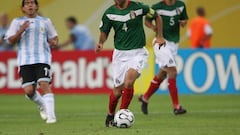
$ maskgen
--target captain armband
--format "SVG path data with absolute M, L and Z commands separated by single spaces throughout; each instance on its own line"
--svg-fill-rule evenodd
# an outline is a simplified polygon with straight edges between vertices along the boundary
M 150 19 L 154 19 L 155 17 L 155 9 L 154 11 L 151 7 L 148 14 L 147 12 L 147 14 L 146 17 Z

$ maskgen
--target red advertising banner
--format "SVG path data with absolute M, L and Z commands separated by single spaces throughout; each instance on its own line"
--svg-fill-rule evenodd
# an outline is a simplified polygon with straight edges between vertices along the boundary
M 96 94 L 109 93 L 113 86 L 111 67 L 111 61 L 112 51 L 104 51 L 98 54 L 93 51 L 52 51 L 53 61 L 51 66 L 53 73 L 52 88 L 55 94 Z M 21 81 L 18 74 L 18 70 L 16 56 L 16 52 L 0 52 L 0 94 L 19 94 L 23 93 L 21 86 Z

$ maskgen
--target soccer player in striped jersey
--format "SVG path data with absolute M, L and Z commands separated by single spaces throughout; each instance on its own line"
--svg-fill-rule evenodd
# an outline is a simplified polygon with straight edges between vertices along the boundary
M 19 73 L 22 80 L 22 86 L 25 92 L 26 97 L 38 105 L 41 117 L 49 124 L 56 122 L 56 118 L 54 110 L 54 96 L 51 90 L 50 86 L 51 78 L 52 74 L 50 64 L 51 66 L 51 53 L 50 46 L 56 46 L 58 41 L 58 36 L 56 31 L 50 19 L 36 15 L 39 7 L 37 0 L 22 0 L 22 9 L 24 16 L 20 18 L 15 18 L 12 22 L 6 34 L 6 40 L 11 44 L 17 43 L 18 47 L 17 59 L 19 68 Z M 42 97 L 36 89 L 38 84 L 42 91 L 43 95 Z
M 144 114 L 148 114 L 148 103 L 151 96 L 156 92 L 160 85 L 163 80 L 168 76 L 168 86 L 174 110 L 174 114 L 177 115 L 186 113 L 186 110 L 181 106 L 180 106 L 178 98 L 178 91 L 176 83 L 177 71 L 176 66 L 175 57 L 177 54 L 179 44 L 180 34 L 180 26 L 183 27 L 186 25 L 188 18 L 185 5 L 182 1 L 178 0 L 164 0 L 160 2 L 159 2 L 151 7 L 162 17 L 163 27 L 163 37 L 165 38 L 166 42 L 166 46 L 163 46 L 159 49 L 157 45 L 154 45 L 154 51 L 156 58 L 156 62 L 159 66 L 159 71 L 158 73 L 151 82 L 149 87 L 147 91 L 144 95 L 139 96 L 139 100 L 142 104 L 141 107 L 142 111 Z M 153 23 L 151 19 L 146 19 L 146 23 L 145 21 L 146 26 L 147 26 L 155 31 L 156 27 Z
M 140 76 L 142 69 L 143 69 L 148 57 L 148 53 L 144 46 L 146 45 L 145 36 L 143 25 L 143 15 L 151 19 L 155 20 L 156 24 L 157 37 L 155 42 L 160 46 L 166 43 L 162 36 L 162 28 L 161 19 L 153 9 L 143 3 L 135 2 L 128 0 L 114 0 L 115 4 L 106 10 L 102 18 L 100 29 L 101 33 L 99 42 L 96 47 L 96 52 L 102 51 L 104 42 L 106 41 L 111 28 L 113 28 L 115 32 L 114 41 L 114 48 L 112 63 L 113 68 L 113 72 L 114 90 L 110 93 L 109 108 L 108 114 L 105 123 L 106 127 L 110 127 L 113 126 L 113 120 L 115 112 L 116 107 L 119 99 L 122 95 L 122 100 L 121 104 L 120 109 L 127 109 L 132 99 L 134 90 L 133 86 L 136 79 Z

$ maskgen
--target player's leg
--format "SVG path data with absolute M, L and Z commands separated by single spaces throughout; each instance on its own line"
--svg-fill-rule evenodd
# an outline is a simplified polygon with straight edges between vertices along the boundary
M 54 95 L 51 90 L 50 87 L 50 86 L 49 82 L 45 81 L 40 81 L 39 84 L 41 91 L 42 89 L 43 95 L 43 100 L 44 100 L 47 113 L 47 119 L 46 123 L 51 124 L 51 123 L 55 123 L 56 121 L 55 108 L 55 104 Z
M 32 85 L 26 86 L 24 89 L 26 96 L 26 98 L 32 101 L 38 105 L 38 110 L 39 108 L 40 115 L 43 120 L 46 120 L 47 118 L 47 114 L 45 104 L 43 99 L 39 92 L 36 89 L 36 85 L 34 84 Z
M 118 101 L 122 94 L 122 90 L 123 86 L 118 86 L 120 87 L 115 87 L 111 93 L 110 92 L 109 105 L 109 110 L 108 114 L 110 115 L 114 115 L 115 113 L 116 108 Z
M 186 113 L 186 110 L 180 106 L 178 96 L 178 91 L 176 81 L 177 74 L 177 70 L 176 67 L 167 67 L 166 70 L 167 70 L 168 78 L 169 78 L 168 81 L 168 86 L 172 102 L 174 110 L 174 113 L 175 115 L 182 114 Z
M 37 81 L 39 85 L 41 90 L 42 90 L 43 96 L 42 95 L 45 104 L 47 115 L 47 119 L 46 123 L 51 124 L 56 122 L 55 109 L 55 104 L 54 95 L 50 87 L 51 78 L 52 74 L 50 66 L 47 64 L 37 64 L 35 71 L 35 72 L 37 75 Z
M 105 123 L 106 127 L 110 127 L 113 126 L 113 121 L 116 108 L 120 97 L 121 97 L 122 93 L 122 91 L 123 85 L 117 87 L 116 88 L 115 86 L 112 92 L 110 93 L 109 100 L 109 104 L 108 115 L 106 117 Z
M 150 84 L 150 85 L 147 91 L 144 95 L 144 100 L 146 101 L 150 100 L 149 99 L 158 89 L 163 80 L 165 79 L 167 75 L 166 71 L 164 71 L 164 70 L 160 68 L 158 73 L 153 79 Z
M 148 101 L 151 96 L 156 92 L 162 82 L 166 77 L 166 73 L 167 74 L 162 68 L 162 65 L 164 65 L 166 60 L 165 56 L 166 54 L 167 53 L 163 51 L 167 49 L 164 46 L 159 49 L 159 45 L 157 44 L 153 45 L 153 47 L 154 52 L 156 61 L 156 62 L 159 66 L 159 71 L 158 73 L 153 79 L 150 83 L 150 85 L 148 89 L 144 95 L 140 95 L 138 98 L 141 103 L 141 109 L 143 113 L 144 114 L 148 114 Z M 154 44 L 156 39 L 155 40 L 154 38 L 153 43 Z
M 135 81 L 139 76 L 140 74 L 134 69 L 130 68 L 127 72 L 125 79 L 124 85 L 122 93 L 122 100 L 121 104 L 120 109 L 128 109 L 129 104 L 130 104 L 133 97 L 134 91 L 134 85 Z
M 106 117 L 105 122 L 106 127 L 112 127 L 113 125 L 113 121 L 116 108 L 117 105 L 120 97 L 121 97 L 122 93 L 123 86 L 125 73 L 124 71 L 125 63 L 121 61 L 118 54 L 121 53 L 116 50 L 115 50 L 113 54 L 112 67 L 113 72 L 113 76 L 114 88 L 112 92 L 110 92 L 108 108 L 108 113 Z
M 42 97 L 36 89 L 36 85 L 37 86 L 35 82 L 35 78 L 33 74 L 33 70 L 34 70 L 32 65 L 29 65 L 25 66 L 21 66 L 20 68 L 20 72 L 19 72 L 22 79 L 22 86 L 24 90 L 26 98 L 30 100 L 36 104 L 37 104 L 39 109 L 41 118 L 44 120 L 46 120 L 47 117 L 45 109 L 45 105 L 44 101 Z
M 148 112 L 148 103 L 149 99 L 158 89 L 163 80 L 165 79 L 167 75 L 166 71 L 164 71 L 164 70 L 160 68 L 158 73 L 153 79 L 150 83 L 150 85 L 148 89 L 144 95 L 140 95 L 138 98 L 138 99 L 141 103 L 141 109 L 144 115 L 145 113 L 147 116 Z
M 38 110 L 39 108 L 40 115 L 43 120 L 47 120 L 47 115 L 45 103 L 42 96 L 41 95 L 36 89 L 36 84 L 32 85 L 30 85 L 24 88 L 25 94 L 26 94 L 26 98 L 29 99 L 38 105 Z

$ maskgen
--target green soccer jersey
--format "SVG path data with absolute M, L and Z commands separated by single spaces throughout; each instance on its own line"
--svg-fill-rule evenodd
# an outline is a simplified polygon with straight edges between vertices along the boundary
M 186 7 L 184 3 L 182 1 L 176 0 L 176 2 L 175 4 L 170 6 L 166 5 L 164 1 L 162 1 L 158 3 L 153 5 L 152 8 L 160 15 L 161 15 L 163 23 L 163 36 L 166 40 L 171 41 L 177 43 L 179 42 L 180 36 L 180 27 L 179 20 L 184 20 L 188 19 L 188 16 L 186 11 Z
M 100 27 L 100 31 L 105 33 L 108 35 L 111 29 L 112 28 L 113 28 L 115 32 L 114 39 L 114 47 L 119 50 L 129 50 L 141 48 L 145 46 L 146 42 L 144 30 L 143 25 L 143 16 L 145 16 L 149 17 L 153 19 L 157 17 L 157 13 L 148 6 L 142 3 L 138 2 L 129 1 L 129 4 L 127 8 L 122 10 L 117 8 L 115 5 L 112 6 L 106 10 L 102 18 L 102 21 Z

